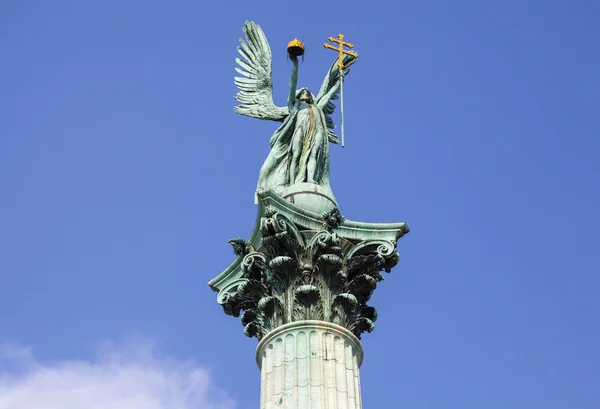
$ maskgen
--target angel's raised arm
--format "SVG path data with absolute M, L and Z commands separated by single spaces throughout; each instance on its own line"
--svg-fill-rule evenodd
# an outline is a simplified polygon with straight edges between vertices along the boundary
M 292 60 L 293 64 L 292 73 L 290 79 L 289 85 L 288 108 L 290 111 L 293 107 L 295 102 L 298 78 L 298 62 L 297 58 Z
M 332 65 L 323 82 L 319 92 L 316 98 L 316 103 L 319 108 L 323 109 L 328 105 L 331 100 L 335 100 L 339 91 L 340 81 L 340 72 L 337 59 Z M 350 55 L 345 55 L 343 61 L 344 68 L 343 69 L 343 75 L 346 76 L 349 72 L 349 67 L 355 62 L 356 58 Z
M 318 105 L 319 109 L 324 109 L 327 104 L 333 99 L 337 99 L 337 94 L 339 91 L 340 84 L 340 80 L 338 80 L 333 87 L 331 87 L 327 93 L 319 100 Z

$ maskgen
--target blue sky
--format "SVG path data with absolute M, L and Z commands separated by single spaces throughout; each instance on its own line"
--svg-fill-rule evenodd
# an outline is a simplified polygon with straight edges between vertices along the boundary
M 296 35 L 308 46 L 298 85 L 318 88 L 335 55 L 321 46 L 328 36 L 343 32 L 361 54 L 346 82 L 346 147 L 332 146 L 331 185 L 346 219 L 376 222 L 407 221 L 412 233 L 399 241 L 400 263 L 378 288 L 371 302 L 380 312 L 376 331 L 363 337 L 366 352 L 361 374 L 364 407 L 528 409 L 594 409 L 600 406 L 600 356 L 598 231 L 600 227 L 599 103 L 600 87 L 600 3 L 595 1 L 379 1 L 336 3 L 307 2 L 3 1 L 0 6 L 0 278 L 0 408 L 169 408 L 246 409 L 259 407 L 259 373 L 254 360 L 256 341 L 244 337 L 240 321 L 223 314 L 206 282 L 235 259 L 227 239 L 250 234 L 255 219 L 254 188 L 276 124 L 234 115 L 236 45 L 245 20 L 254 20 L 263 27 L 272 47 L 275 103 L 285 104 L 290 66 L 284 47 Z

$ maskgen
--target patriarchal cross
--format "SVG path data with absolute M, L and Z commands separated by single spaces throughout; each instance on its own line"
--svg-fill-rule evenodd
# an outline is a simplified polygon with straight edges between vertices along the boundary
M 343 58 L 344 54 L 352 56 L 356 58 L 359 57 L 357 53 L 353 51 L 344 49 L 344 45 L 345 46 L 351 49 L 355 46 L 351 43 L 343 41 L 345 35 L 341 34 L 338 34 L 338 40 L 331 36 L 327 39 L 331 42 L 339 44 L 339 47 L 335 47 L 327 43 L 324 44 L 324 47 L 339 52 L 338 66 L 340 74 L 339 78 L 340 84 L 340 94 L 341 104 L 340 108 L 342 135 L 342 146 L 343 148 L 345 143 L 344 130 L 344 114 L 343 91 L 343 84 L 344 76 L 343 69 L 344 67 L 343 62 Z
M 341 73 L 343 69 L 343 55 L 345 54 L 350 55 L 356 58 L 359 56 L 356 52 L 349 50 L 345 50 L 344 47 L 345 46 L 351 49 L 354 48 L 354 44 L 343 41 L 345 35 L 341 34 L 338 34 L 338 40 L 331 36 L 327 39 L 331 42 L 339 44 L 339 47 L 335 47 L 329 44 L 325 43 L 323 47 L 339 52 L 339 56 L 338 65 Z

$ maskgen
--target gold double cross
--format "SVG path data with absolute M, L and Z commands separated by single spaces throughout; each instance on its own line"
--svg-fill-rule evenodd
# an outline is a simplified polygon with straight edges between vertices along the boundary
M 342 73 L 343 67 L 343 58 L 344 54 L 350 55 L 356 58 L 359 57 L 357 53 L 353 51 L 344 49 L 344 45 L 345 46 L 351 49 L 354 47 L 352 43 L 350 43 L 343 41 L 345 35 L 341 34 L 338 34 L 338 38 L 330 37 L 328 39 L 330 42 L 339 44 L 339 47 L 335 47 L 327 43 L 324 44 L 324 47 L 339 52 L 339 57 L 338 66 L 340 70 L 340 73 Z

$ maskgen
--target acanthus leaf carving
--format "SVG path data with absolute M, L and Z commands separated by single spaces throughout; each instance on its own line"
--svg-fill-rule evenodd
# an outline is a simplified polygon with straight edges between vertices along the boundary
M 261 339 L 263 335 L 262 327 L 261 323 L 260 323 L 256 321 L 253 321 L 244 326 L 244 334 L 249 337 L 256 337 L 259 339 Z
M 292 316 L 294 321 L 303 320 L 324 320 L 323 311 L 323 305 L 319 289 L 315 286 L 311 284 L 304 284 L 295 289 L 295 299 Z
M 235 238 L 228 241 L 232 246 L 235 254 L 239 256 L 244 256 L 249 253 L 253 251 L 254 251 L 254 247 L 243 239 L 241 238 Z
M 388 271 L 399 261 L 394 242 L 378 239 L 351 242 L 337 235 L 335 221 L 342 215 L 332 211 L 325 231 L 302 230 L 283 215 L 272 211 L 260 220 L 260 230 L 262 237 L 262 245 L 255 249 L 236 242 L 239 248 L 249 249 L 242 259 L 243 282 L 237 286 L 237 291 L 227 295 L 222 304 L 226 313 L 238 317 L 243 310 L 242 319 L 245 334 L 259 339 L 277 327 L 290 322 L 301 320 L 325 320 L 344 326 L 358 337 L 364 332 L 372 332 L 377 316 L 375 309 L 367 304 L 379 281 L 383 280 L 382 271 Z

